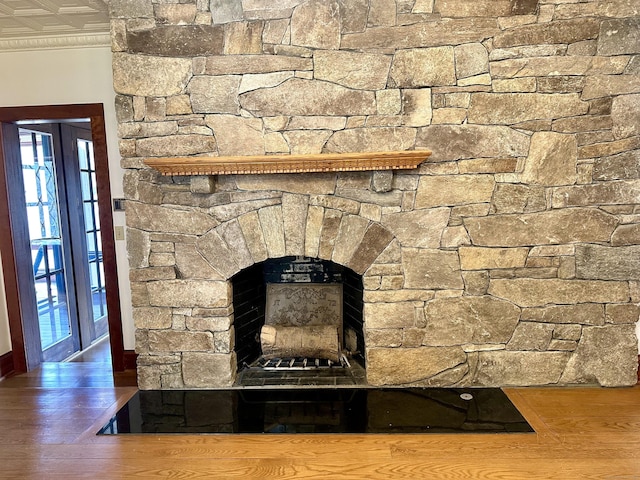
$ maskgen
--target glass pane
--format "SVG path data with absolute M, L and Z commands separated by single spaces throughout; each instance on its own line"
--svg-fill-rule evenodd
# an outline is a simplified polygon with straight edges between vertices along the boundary
M 21 147 L 23 176 L 36 296 L 42 349 L 44 350 L 71 335 L 66 289 L 65 267 L 63 261 L 62 244 L 63 240 L 60 236 L 57 189 L 51 135 L 19 129 Z
M 81 171 L 81 179 L 82 199 L 85 201 L 91 199 L 91 191 L 90 176 L 89 172 Z
M 80 153 L 81 184 L 87 247 L 87 261 L 91 286 L 91 292 L 93 308 L 93 317 L 95 323 L 106 316 L 106 291 L 104 285 L 104 279 L 102 253 L 96 183 L 95 167 L 92 142 L 84 140 L 78 140 L 78 149 Z

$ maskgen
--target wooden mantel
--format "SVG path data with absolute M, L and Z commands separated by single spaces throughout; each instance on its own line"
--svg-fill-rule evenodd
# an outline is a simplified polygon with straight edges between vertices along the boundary
M 414 169 L 432 153 L 427 150 L 404 151 L 314 154 L 298 155 L 235 156 L 217 157 L 188 157 L 148 158 L 144 160 L 145 164 L 157 170 L 164 175 L 208 175 L 241 174 L 297 173 L 320 172 L 395 170 L 404 169 Z

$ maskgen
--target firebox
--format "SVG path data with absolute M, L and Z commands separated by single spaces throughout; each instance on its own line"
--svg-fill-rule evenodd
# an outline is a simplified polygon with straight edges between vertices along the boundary
M 350 385 L 364 383 L 363 285 L 361 276 L 348 268 L 326 260 L 304 257 L 284 257 L 268 260 L 241 271 L 232 278 L 235 334 L 235 348 L 237 360 L 237 384 L 244 386 L 283 385 Z

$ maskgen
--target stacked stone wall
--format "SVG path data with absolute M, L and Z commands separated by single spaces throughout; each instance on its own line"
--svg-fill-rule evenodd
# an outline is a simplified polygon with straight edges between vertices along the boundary
M 240 270 L 268 258 L 299 254 L 335 261 L 363 274 L 367 373 L 369 383 L 379 385 L 543 385 L 592 383 L 609 386 L 635 384 L 638 358 L 635 330 L 640 310 L 640 5 L 634 0 L 256 0 L 111 1 L 114 82 L 127 207 L 128 243 L 141 388 L 204 388 L 229 386 L 235 378 L 233 310 L 229 279 Z M 428 149 L 434 153 L 417 170 L 393 174 L 354 173 L 201 177 L 163 177 L 142 163 L 147 156 L 248 155 L 395 150 Z

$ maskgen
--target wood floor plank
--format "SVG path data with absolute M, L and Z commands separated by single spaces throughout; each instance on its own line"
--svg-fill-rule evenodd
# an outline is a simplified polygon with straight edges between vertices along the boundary
M 62 365 L 48 365 L 41 371 L 0 381 L 0 479 L 176 479 L 304 479 L 308 480 L 417 479 L 607 479 L 640 479 L 640 387 L 614 389 L 592 388 L 508 388 L 505 392 L 537 431 L 531 434 L 492 434 L 332 435 L 328 434 L 306 435 L 95 435 L 99 429 L 136 390 L 130 387 L 115 387 L 108 365 L 75 363 Z

